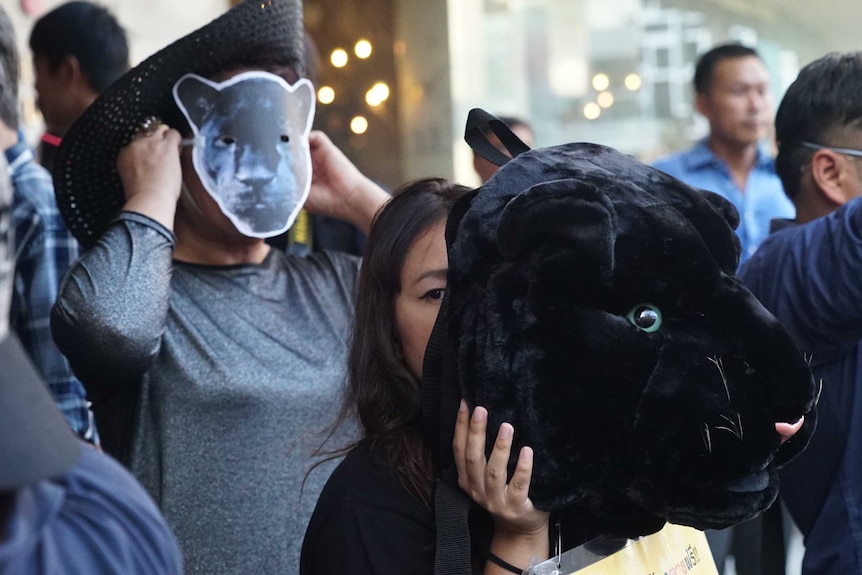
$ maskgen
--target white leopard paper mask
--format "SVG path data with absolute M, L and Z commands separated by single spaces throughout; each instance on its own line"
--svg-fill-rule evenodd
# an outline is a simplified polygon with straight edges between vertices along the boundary
M 264 238 L 279 235 L 291 226 L 307 198 L 311 181 L 311 161 L 308 137 L 313 119 L 315 102 L 313 86 L 305 78 L 291 85 L 278 76 L 265 72 L 253 71 L 239 74 L 220 84 L 189 73 L 179 79 L 173 89 L 174 99 L 191 126 L 194 137 L 183 144 L 193 146 L 193 165 L 204 187 L 241 234 L 251 237 Z

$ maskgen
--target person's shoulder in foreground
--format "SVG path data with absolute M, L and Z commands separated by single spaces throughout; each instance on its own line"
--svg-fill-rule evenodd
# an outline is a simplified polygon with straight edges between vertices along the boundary
M 3 302 L 8 301 L 10 266 L 8 235 L 0 234 L 0 366 L 0 485 L 0 572 L 5 575 L 85 573 L 162 574 L 173 575 L 182 571 L 178 546 L 154 503 L 127 471 L 109 457 L 78 440 L 63 418 L 15 335 L 9 332 Z M 0 184 L 0 209 L 3 205 L 3 190 Z
M 92 448 L 84 448 L 76 464 L 64 474 L 55 479 L 41 481 L 18 490 L 14 500 L 8 524 L 0 545 L 0 572 L 10 575 L 37 573 L 54 574 L 69 573 L 182 574 L 180 551 L 174 538 L 149 496 L 116 461 Z
M 821 382 L 818 427 L 807 450 L 781 472 L 781 497 L 805 537 L 805 553 L 801 571 L 807 575 L 827 575 L 862 572 L 862 509 L 859 504 L 862 481 L 862 440 L 857 423 L 862 415 L 862 394 L 858 393 L 862 348 L 862 308 L 858 305 L 862 267 L 862 185 L 858 161 L 862 153 L 862 112 L 857 103 L 862 84 L 862 52 L 831 53 L 806 65 L 788 88 L 775 116 L 775 131 L 778 150 L 776 169 L 786 192 L 797 208 L 796 219 L 766 240 L 739 276 L 749 289 L 788 329 L 803 352 L 808 353 L 815 379 Z

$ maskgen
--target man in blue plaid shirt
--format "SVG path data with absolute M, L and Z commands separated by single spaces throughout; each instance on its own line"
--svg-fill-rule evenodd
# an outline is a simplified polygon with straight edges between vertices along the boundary
M 67 361 L 54 344 L 50 328 L 50 314 L 61 278 L 78 254 L 78 245 L 66 228 L 57 208 L 50 174 L 35 162 L 33 154 L 22 138 L 18 128 L 17 103 L 19 62 L 13 28 L 7 15 L 0 9 L 0 146 L 5 152 L 14 193 L 12 218 L 15 229 L 15 278 L 10 319 L 11 325 L 34 363 L 47 382 L 55 400 L 76 433 L 86 440 L 97 443 L 97 436 L 82 384 L 74 377 Z

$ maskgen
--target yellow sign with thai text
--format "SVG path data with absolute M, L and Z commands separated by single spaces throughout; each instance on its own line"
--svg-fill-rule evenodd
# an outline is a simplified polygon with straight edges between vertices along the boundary
M 582 575 L 718 575 L 705 535 L 700 531 L 687 527 L 667 524 L 662 530 L 652 535 L 631 542 L 623 549 L 587 567 L 571 572 Z

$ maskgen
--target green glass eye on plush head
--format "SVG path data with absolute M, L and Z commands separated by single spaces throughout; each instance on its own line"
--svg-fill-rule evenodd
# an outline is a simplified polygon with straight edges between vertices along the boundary
M 655 305 L 644 303 L 635 306 L 628 312 L 627 317 L 634 326 L 643 331 L 649 333 L 655 332 L 660 329 L 662 322 L 662 316 L 660 311 Z

